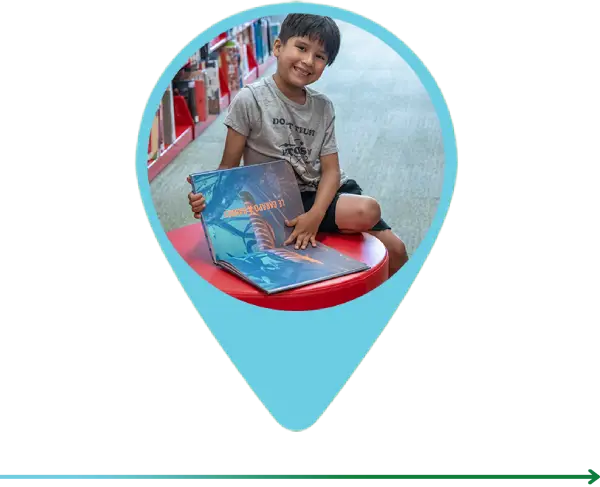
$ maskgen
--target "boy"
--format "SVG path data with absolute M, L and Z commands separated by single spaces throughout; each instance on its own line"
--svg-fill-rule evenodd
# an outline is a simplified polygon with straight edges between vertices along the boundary
M 334 62 L 340 48 L 340 32 L 332 18 L 303 14 L 289 14 L 282 24 L 279 38 L 275 40 L 273 50 L 277 60 L 277 72 L 273 76 L 262 79 L 241 89 L 232 102 L 224 123 L 228 128 L 224 151 L 219 169 L 227 169 L 239 166 L 243 155 L 245 165 L 281 159 L 287 160 L 294 169 L 302 197 L 305 213 L 285 224 L 295 227 L 285 245 L 295 244 L 295 248 L 305 248 L 310 244 L 315 245 L 318 231 L 348 233 L 367 232 L 378 238 L 386 246 L 389 256 L 389 276 L 393 275 L 408 259 L 404 244 L 381 218 L 381 211 L 378 203 L 372 198 L 362 195 L 362 189 L 340 169 L 334 127 L 335 115 L 332 102 L 324 95 L 306 86 L 319 80 L 326 66 Z M 195 217 L 199 218 L 205 206 L 203 195 L 189 193 L 188 198 Z

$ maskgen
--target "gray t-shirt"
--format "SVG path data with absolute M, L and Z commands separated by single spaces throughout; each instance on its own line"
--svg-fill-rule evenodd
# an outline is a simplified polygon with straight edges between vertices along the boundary
M 245 165 L 284 159 L 290 163 L 296 174 L 298 183 L 301 191 L 316 191 L 321 176 L 320 157 L 338 152 L 334 130 L 335 114 L 332 102 L 325 95 L 306 87 L 306 101 L 304 105 L 292 101 L 280 91 L 272 77 L 268 76 L 242 88 L 231 103 L 228 114 L 224 122 L 227 126 L 247 137 L 243 158 Z M 348 180 L 341 168 L 341 184 Z

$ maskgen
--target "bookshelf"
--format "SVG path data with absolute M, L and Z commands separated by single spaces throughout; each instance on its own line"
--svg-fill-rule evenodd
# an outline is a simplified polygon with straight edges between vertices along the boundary
M 149 137 L 148 150 L 148 173 L 150 182 L 182 152 L 185 147 L 203 133 L 227 108 L 242 87 L 253 82 L 265 73 L 275 61 L 272 51 L 273 43 L 279 32 L 280 24 L 269 17 L 262 17 L 238 25 L 220 34 L 193 54 L 175 76 L 166 90 L 156 111 Z

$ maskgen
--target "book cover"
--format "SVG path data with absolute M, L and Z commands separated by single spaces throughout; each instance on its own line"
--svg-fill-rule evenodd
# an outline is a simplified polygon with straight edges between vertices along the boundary
M 202 214 L 202 221 L 214 262 L 268 293 L 278 292 L 368 269 L 368 266 L 320 243 L 316 246 L 296 250 L 293 245 L 283 245 L 294 229 L 285 225 L 285 220 L 292 220 L 304 212 L 300 193 L 293 170 L 285 160 L 241 167 L 233 169 L 192 174 L 191 179 L 194 193 L 203 193 L 207 205 Z

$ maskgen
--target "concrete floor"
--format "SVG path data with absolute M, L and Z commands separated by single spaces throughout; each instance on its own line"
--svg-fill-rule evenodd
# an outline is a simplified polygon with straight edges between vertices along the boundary
M 357 180 L 366 194 L 377 199 L 382 207 L 383 218 L 404 241 L 411 255 L 426 234 L 436 211 L 442 187 L 444 158 L 440 126 L 433 106 L 425 90 L 416 76 L 399 55 L 376 37 L 352 25 L 339 22 L 342 38 L 341 50 L 335 62 L 312 87 L 327 94 L 334 104 L 336 111 L 336 135 L 340 152 L 340 162 L 349 177 Z M 225 114 L 221 114 L 217 120 L 151 182 L 151 191 L 155 207 L 165 231 L 196 222 L 191 213 L 187 199 L 189 187 L 185 180 L 188 174 L 216 168 L 220 162 L 226 133 L 223 121 Z M 266 75 L 272 75 L 275 70 L 274 64 Z

